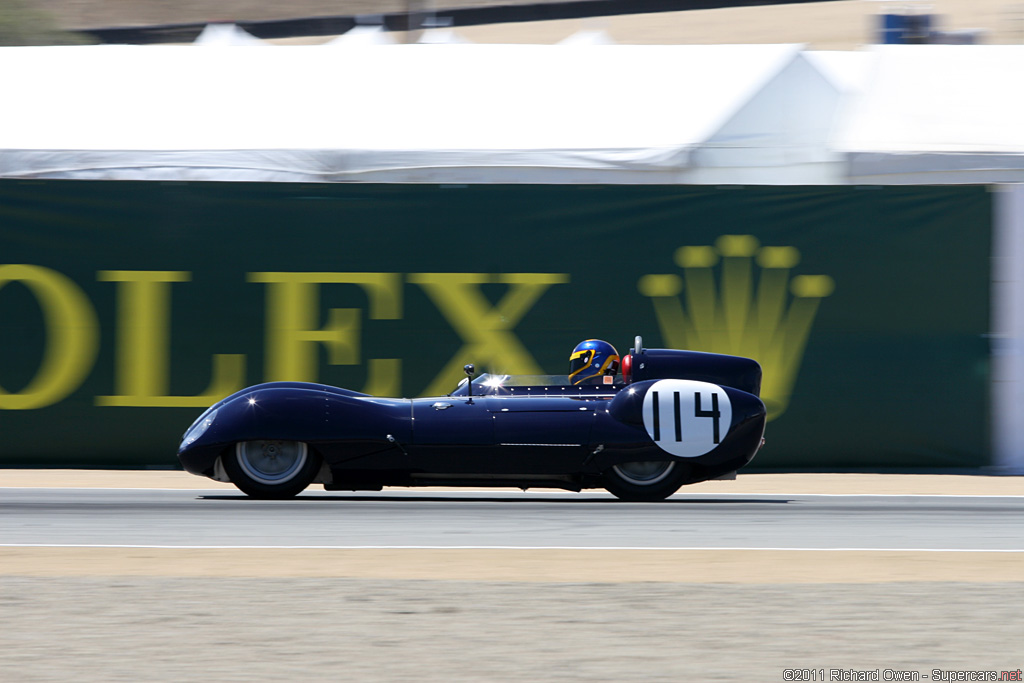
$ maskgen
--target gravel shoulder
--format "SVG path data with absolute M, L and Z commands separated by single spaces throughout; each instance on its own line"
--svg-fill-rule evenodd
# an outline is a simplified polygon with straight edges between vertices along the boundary
M 685 584 L 562 584 L 324 579 L 56 578 L 18 577 L 0 580 L 4 643 L 0 650 L 0 677 L 8 681 L 339 681 L 784 681 L 786 669 L 828 669 L 915 671 L 935 679 L 932 670 L 1015 670 L 1022 665 L 1019 644 L 1024 636 L 1019 607 L 1024 597 L 1024 584 L 879 584 L 875 585 L 745 586 Z

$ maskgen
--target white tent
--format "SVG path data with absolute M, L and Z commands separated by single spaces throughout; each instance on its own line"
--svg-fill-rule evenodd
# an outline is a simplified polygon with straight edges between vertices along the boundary
M 202 51 L 165 46 L 0 47 L 0 68 L 9 98 L 0 118 L 0 175 L 10 177 L 448 182 L 814 183 L 1024 182 L 1024 92 L 1014 86 L 1016 75 L 1024 71 L 1024 46 L 881 46 L 859 53 L 813 53 L 792 45 L 678 46 L 607 45 L 378 45 L 380 28 L 354 29 L 326 51 L 322 46 L 269 47 L 233 25 L 209 25 L 197 41 Z
M 1024 93 L 1017 80 L 1024 71 L 1024 45 L 963 46 L 945 45 L 891 45 L 872 48 L 872 76 L 863 96 L 854 101 L 832 141 L 833 149 L 846 155 L 849 167 L 848 182 L 870 184 L 1024 182 L 1024 126 L 1020 125 L 1024 107 Z
M 0 48 L 0 67 L 8 93 L 21 93 L 0 112 L 0 176 L 50 178 L 311 181 L 653 183 L 688 182 L 695 148 L 734 129 L 722 126 L 784 70 L 792 70 L 800 47 L 785 45 L 703 46 L 591 45 L 369 45 L 326 49 L 322 46 L 255 47 L 250 49 L 113 46 Z M 746 116 L 744 126 L 776 125 L 779 119 Z M 756 130 L 775 144 L 779 137 Z
M 193 42 L 193 45 L 202 46 L 244 46 L 263 45 L 264 42 L 232 23 L 214 23 L 206 26 Z
M 379 25 L 373 26 L 357 25 L 345 33 L 326 43 L 326 45 L 341 45 L 345 46 L 360 45 L 387 45 L 394 44 L 395 40 L 387 33 L 383 27 Z
M 840 184 L 844 182 L 843 156 L 828 148 L 837 117 L 848 97 L 855 96 L 859 81 L 858 74 L 864 71 L 866 62 L 854 53 L 835 53 L 852 59 L 837 58 L 820 53 L 798 52 L 762 87 L 758 89 L 710 135 L 697 146 L 692 155 L 693 171 L 688 179 L 690 183 L 769 184 Z
M 605 30 L 599 29 L 582 29 L 561 40 L 558 44 L 563 45 L 608 45 L 616 43 Z
M 450 28 L 442 27 L 436 28 L 428 28 L 423 31 L 417 42 L 421 44 L 469 44 L 473 42 L 465 38 Z

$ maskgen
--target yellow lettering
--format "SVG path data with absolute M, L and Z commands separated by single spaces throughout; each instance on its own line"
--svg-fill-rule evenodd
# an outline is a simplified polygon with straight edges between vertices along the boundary
M 439 395 L 450 391 L 463 376 L 463 365 L 471 362 L 494 371 L 512 374 L 541 374 L 540 367 L 512 331 L 543 293 L 553 285 L 569 282 L 569 275 L 557 273 L 514 273 L 495 276 L 477 273 L 418 273 L 409 275 L 410 282 L 420 285 L 465 342 L 425 391 L 423 395 Z M 510 288 L 493 308 L 478 286 L 490 282 L 506 283 Z
M 21 282 L 34 294 L 42 310 L 48 336 L 46 348 L 39 370 L 33 379 L 20 393 L 7 393 L 0 387 L 0 409 L 16 410 L 37 409 L 56 403 L 77 389 L 91 369 L 98 349 L 99 327 L 95 312 L 86 296 L 69 278 L 53 270 L 33 265 L 8 264 L 0 266 L 0 289 L 8 282 Z
M 248 281 L 268 284 L 266 301 L 267 321 L 266 361 L 265 374 L 267 380 L 318 381 L 318 362 L 317 347 L 322 344 L 327 350 L 327 361 L 333 365 L 357 365 L 361 359 L 361 310 L 336 308 L 328 310 L 326 326 L 320 328 L 319 287 L 325 284 L 354 284 L 365 290 L 369 303 L 369 318 L 374 319 L 399 319 L 402 314 L 401 282 L 397 273 L 256 272 L 248 274 Z M 400 359 L 370 359 L 368 363 L 367 384 L 362 391 L 375 394 L 395 394 L 400 389 Z
M 377 396 L 399 396 L 401 391 L 401 359 L 368 359 L 367 364 L 367 381 L 361 392 Z
M 118 395 L 96 397 L 98 406 L 138 407 L 204 407 L 244 387 L 244 354 L 214 354 L 213 359 L 213 376 L 209 386 L 202 394 L 191 396 L 168 396 L 170 371 L 169 349 L 170 343 L 170 283 L 190 281 L 190 273 L 183 271 L 99 271 L 98 281 L 121 283 L 118 290 L 117 354 L 115 386 Z

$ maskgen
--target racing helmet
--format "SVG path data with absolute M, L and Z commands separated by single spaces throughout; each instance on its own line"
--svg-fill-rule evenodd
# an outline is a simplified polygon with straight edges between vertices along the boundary
M 570 356 L 570 362 L 569 381 L 576 386 L 590 379 L 606 375 L 614 376 L 618 368 L 620 358 L 615 348 L 608 342 L 595 339 L 589 339 L 577 344 Z

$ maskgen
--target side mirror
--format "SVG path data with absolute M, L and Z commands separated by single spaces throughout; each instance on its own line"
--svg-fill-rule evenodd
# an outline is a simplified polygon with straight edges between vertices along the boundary
M 475 372 L 475 366 L 472 364 L 468 364 L 464 366 L 464 371 L 467 376 L 467 389 L 468 403 L 472 403 L 472 377 Z

